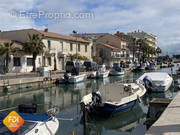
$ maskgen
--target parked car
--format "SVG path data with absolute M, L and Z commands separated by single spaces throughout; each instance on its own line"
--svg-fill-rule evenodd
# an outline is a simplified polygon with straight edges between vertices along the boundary
M 72 72 L 72 68 L 74 67 L 80 72 L 84 72 L 85 70 L 85 66 L 83 66 L 81 62 L 77 61 L 67 61 L 66 64 L 66 72 L 68 73 Z
M 96 62 L 86 61 L 85 61 L 83 65 L 85 66 L 86 71 L 93 71 L 97 70 L 97 63 Z

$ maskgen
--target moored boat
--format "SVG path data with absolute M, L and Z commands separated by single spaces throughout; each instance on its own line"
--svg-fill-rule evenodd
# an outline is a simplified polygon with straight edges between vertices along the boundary
M 137 63 L 133 65 L 135 66 L 134 67 L 132 71 L 135 72 L 141 72 L 145 70 L 145 64 L 143 63 Z
M 112 76 L 117 76 L 124 75 L 124 71 L 122 67 L 121 68 L 120 63 L 113 63 L 113 67 L 110 72 L 109 74 Z
M 40 114 L 30 113 L 18 113 L 23 119 L 24 120 L 24 124 L 18 129 L 17 134 L 24 135 L 32 135 L 36 134 L 43 135 L 55 135 L 59 127 L 59 122 L 58 120 L 55 116 L 57 112 L 56 113 L 56 108 L 52 108 L 54 109 L 49 110 L 45 113 Z M 0 134 L 10 134 L 8 135 L 12 134 L 1 122 L 0 124 Z M 0 119 L 2 120 L 8 115 L 2 113 L 0 115 Z
M 98 75 L 97 71 L 93 71 L 91 72 L 90 73 L 89 78 L 93 78 L 91 79 L 97 78 L 97 73 Z
M 97 78 L 101 78 L 101 79 L 105 78 L 109 76 L 109 70 L 106 70 L 106 66 L 104 65 L 99 65 L 97 73 Z
M 78 83 L 85 81 L 86 78 L 86 74 L 74 75 L 72 75 L 65 73 L 64 76 L 59 79 L 59 78 L 56 79 L 56 83 L 69 83 L 73 84 Z
M 138 80 L 137 78 L 137 83 L 142 82 L 144 82 L 145 86 L 148 91 L 155 92 L 164 92 L 168 90 L 171 85 L 173 81 L 173 79 L 168 73 L 162 72 L 150 72 L 148 73 L 144 73 Z
M 117 113 L 131 108 L 137 104 L 140 99 L 146 92 L 146 90 L 143 84 L 127 83 L 129 84 L 117 83 L 113 83 L 115 84 L 110 84 L 102 86 L 99 91 L 94 92 L 84 96 L 81 101 L 81 105 L 82 109 L 85 108 L 87 109 L 89 114 L 101 115 L 110 116 L 117 114 Z

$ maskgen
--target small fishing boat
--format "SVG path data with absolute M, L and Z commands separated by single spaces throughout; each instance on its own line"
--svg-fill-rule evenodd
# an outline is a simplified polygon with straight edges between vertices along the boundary
M 97 78 L 103 78 L 101 79 L 108 77 L 109 75 L 109 70 L 106 70 L 106 66 L 104 65 L 99 65 L 97 73 Z
M 113 63 L 113 67 L 109 74 L 112 76 L 117 76 L 124 75 L 124 71 L 122 67 L 121 68 L 120 63 Z
M 137 104 L 140 99 L 146 92 L 146 90 L 143 84 L 128 83 L 126 84 L 116 82 L 116 83 L 105 85 L 101 86 L 99 91 L 93 92 L 89 94 L 84 96 L 81 101 L 81 106 L 82 110 L 86 109 L 89 115 L 100 115 L 111 116 L 117 114 L 117 113 L 133 107 Z
M 90 73 L 89 78 L 93 78 L 92 79 L 99 77 L 96 75 L 98 75 L 97 71 L 93 71 L 91 72 Z
M 86 78 L 86 74 L 74 75 L 72 75 L 65 73 L 64 76 L 59 79 L 59 78 L 56 79 L 56 83 L 69 83 L 73 84 L 78 83 L 85 81 Z
M 133 72 L 141 72 L 145 70 L 145 64 L 143 63 L 136 63 L 132 71 Z
M 24 124 L 16 131 L 17 134 L 22 135 L 32 135 L 36 134 L 41 135 L 55 135 L 59 127 L 59 122 L 57 118 L 55 117 L 57 109 L 56 108 L 52 108 L 54 109 L 49 110 L 45 113 L 41 114 L 27 113 L 18 113 L 23 119 L 24 120 Z M 12 134 L 1 122 L 0 125 L 0 134 L 10 135 Z M 0 120 L 3 120 L 7 115 L 7 114 L 0 113 Z
M 146 65 L 147 65 L 146 68 L 148 70 L 156 70 L 156 64 L 152 62 L 147 62 Z
M 147 90 L 151 92 L 164 92 L 168 90 L 171 85 L 173 81 L 173 79 L 168 73 L 162 72 L 152 72 L 148 73 L 144 73 L 138 80 L 137 78 L 137 83 L 142 82 L 144 83 Z

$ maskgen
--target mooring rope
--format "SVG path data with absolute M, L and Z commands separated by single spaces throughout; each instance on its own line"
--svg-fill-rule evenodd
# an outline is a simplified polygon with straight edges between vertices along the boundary
M 79 118 L 80 115 L 79 114 L 74 117 L 72 118 L 61 118 L 59 117 L 60 118 L 56 117 L 58 120 L 68 121 L 72 121 Z

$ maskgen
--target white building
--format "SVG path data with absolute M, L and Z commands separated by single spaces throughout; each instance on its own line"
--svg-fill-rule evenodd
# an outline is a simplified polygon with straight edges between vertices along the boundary
M 44 43 L 46 47 L 43 54 L 38 56 L 36 60 L 36 67 L 47 66 L 48 66 L 50 70 L 55 70 L 55 69 L 59 70 L 63 70 L 65 65 L 66 60 L 68 60 L 68 55 L 71 54 L 75 54 L 77 53 L 88 58 L 90 61 L 91 59 L 91 48 L 92 44 L 88 41 L 81 38 L 74 37 L 51 32 L 48 32 L 48 28 L 44 31 L 33 29 L 26 29 L 22 30 L 6 31 L 0 32 L 0 39 L 9 39 L 7 40 L 17 41 L 23 44 L 24 43 L 28 40 L 28 34 L 39 34 L 40 37 L 43 37 L 43 43 Z M 24 54 L 22 50 L 21 52 L 11 55 L 11 59 L 10 66 L 9 65 L 10 72 L 28 72 L 32 71 L 32 56 L 30 55 Z

